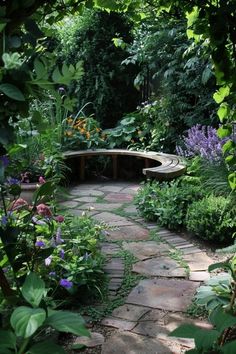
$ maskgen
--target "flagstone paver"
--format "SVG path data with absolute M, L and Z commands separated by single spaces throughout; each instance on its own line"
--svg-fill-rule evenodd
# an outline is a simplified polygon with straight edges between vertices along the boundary
M 79 209 L 85 210 L 87 209 L 91 209 L 99 211 L 109 211 L 123 207 L 121 203 L 108 203 L 110 204 L 104 203 L 99 203 L 93 202 L 95 203 L 86 203 L 79 206 Z
M 132 195 L 125 193 L 109 193 L 111 194 L 107 194 L 107 196 L 103 199 L 109 202 L 117 202 L 121 203 L 119 202 L 125 203 L 129 202 L 130 203 L 133 199 L 133 195 Z
M 74 215 L 81 215 L 84 211 L 95 219 L 111 227 L 104 231 L 104 241 L 100 243 L 101 250 L 107 260 L 104 269 L 109 279 L 108 290 L 108 296 L 111 301 L 116 300 L 123 283 L 125 275 L 125 263 L 120 255 L 124 251 L 129 252 L 137 259 L 131 267 L 134 274 L 139 274 L 146 277 L 130 290 L 129 294 L 124 299 L 124 304 L 116 308 L 106 317 L 99 324 L 115 332 L 106 338 L 98 331 L 92 334 L 91 338 L 82 338 L 83 343 L 88 347 L 102 347 L 100 354 L 181 354 L 194 347 L 194 342 L 190 339 L 168 337 L 168 333 L 182 323 L 195 323 L 188 319 L 184 315 L 201 281 L 209 279 L 208 267 L 212 262 L 211 258 L 194 245 L 188 238 L 163 228 L 159 228 L 155 222 L 146 222 L 142 217 L 138 216 L 133 200 L 134 196 L 140 187 L 137 183 L 115 182 L 102 182 L 81 184 L 70 189 L 68 195 L 60 205 Z M 184 261 L 188 264 L 190 271 L 188 277 L 185 269 L 175 260 L 169 257 L 171 252 L 176 250 L 181 253 Z M 157 237 L 158 241 L 150 240 L 150 232 Z M 203 321 L 199 321 L 200 326 L 208 327 Z M 122 210 L 122 216 L 117 212 Z
M 171 247 L 165 244 L 158 244 L 157 242 L 153 241 L 144 241 L 142 242 L 124 242 L 122 246 L 123 246 L 123 249 L 130 251 L 135 257 L 141 260 L 144 260 L 151 257 L 165 255 L 163 254 L 168 254 Z
M 62 209 L 69 208 L 67 209 L 74 208 L 78 205 L 78 202 L 69 200 L 70 201 L 60 202 L 60 207 L 64 208 Z
M 179 281 L 175 279 L 146 279 L 140 281 L 138 285 L 134 288 L 128 296 L 126 303 L 147 306 L 153 308 L 157 308 L 172 311 L 185 311 L 190 304 L 194 294 L 196 290 L 200 283 L 183 280 Z
M 149 238 L 149 231 L 144 228 L 138 225 L 131 223 L 130 226 L 124 226 L 120 227 L 116 230 L 108 230 L 107 236 L 107 240 L 112 241 L 124 240 L 137 241 L 148 240 Z
M 168 347 L 163 344 L 158 340 L 152 339 L 148 337 L 142 336 L 133 333 L 127 332 L 119 332 L 110 337 L 104 344 L 102 348 L 102 354 L 146 354 L 144 353 L 153 354 L 167 354 L 171 353 Z
M 178 277 L 182 278 L 186 277 L 186 269 L 180 267 L 177 261 L 173 260 L 168 257 L 159 257 L 157 258 L 148 259 L 135 263 L 133 266 L 133 272 L 149 276 L 171 277 Z
M 72 190 L 68 192 L 74 197 L 76 196 L 77 197 L 99 197 L 104 195 L 104 192 L 92 189 L 83 189 L 78 188 Z

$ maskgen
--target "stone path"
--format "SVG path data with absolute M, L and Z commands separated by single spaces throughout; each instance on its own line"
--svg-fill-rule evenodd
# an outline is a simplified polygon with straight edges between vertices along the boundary
M 185 314 L 188 307 L 200 282 L 209 278 L 207 268 L 213 261 L 189 240 L 183 238 L 175 233 L 163 228 L 157 229 L 157 224 L 146 222 L 138 216 L 133 201 L 134 196 L 139 188 L 139 185 L 134 183 L 108 182 L 92 184 L 82 184 L 70 189 L 66 201 L 61 202 L 61 207 L 67 209 L 75 215 L 80 215 L 84 210 L 89 213 L 98 221 L 110 226 L 106 232 L 105 240 L 101 245 L 102 252 L 107 256 L 107 263 L 104 269 L 110 279 L 109 286 L 109 299 L 116 299 L 125 279 L 125 263 L 118 252 L 128 252 L 134 261 L 132 265 L 132 274 L 141 276 L 138 282 L 124 299 L 124 304 L 114 309 L 112 313 L 101 321 L 101 326 L 115 329 L 110 337 L 104 338 L 101 333 L 93 333 L 91 339 L 83 338 L 84 343 L 89 347 L 96 347 L 96 353 L 107 354 L 178 354 L 183 353 L 193 347 L 193 341 L 168 337 L 168 333 L 182 323 L 192 323 L 199 324 L 203 327 L 210 326 L 206 323 L 189 319 Z

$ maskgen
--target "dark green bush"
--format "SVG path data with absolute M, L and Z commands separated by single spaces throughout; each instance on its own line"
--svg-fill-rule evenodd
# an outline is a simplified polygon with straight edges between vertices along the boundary
M 232 241 L 231 237 L 236 230 L 235 208 L 232 208 L 232 203 L 230 199 L 225 197 L 219 196 L 210 195 L 198 201 L 195 201 L 189 206 L 186 218 L 187 229 L 193 233 L 200 238 L 207 240 L 218 242 L 228 242 Z
M 157 220 L 160 225 L 168 227 L 170 229 L 179 229 L 184 223 L 188 205 L 194 201 L 202 197 L 203 193 L 198 183 L 198 180 L 194 179 L 183 178 L 178 180 L 170 182 L 161 182 L 154 181 L 146 183 L 139 192 L 136 198 L 136 205 L 141 215 L 145 218 L 152 221 Z
M 136 107 L 139 99 L 139 93 L 134 87 L 133 83 L 137 70 L 135 65 L 121 65 L 122 61 L 127 57 L 127 53 L 124 48 L 118 47 L 113 43 L 113 39 L 119 37 L 123 38 L 126 43 L 130 43 L 133 38 L 131 32 L 132 28 L 132 24 L 126 15 L 112 12 L 87 10 L 83 15 L 80 21 L 76 20 L 78 24 L 76 30 L 73 35 L 73 39 L 70 39 L 70 48 L 60 54 L 60 48 L 58 51 L 62 61 L 73 64 L 79 60 L 83 61 L 84 72 L 83 79 L 70 89 L 76 94 L 78 109 L 81 109 L 86 103 L 90 102 L 83 111 L 87 115 L 92 115 L 106 128 L 114 126 L 117 121 L 126 113 L 133 111 Z

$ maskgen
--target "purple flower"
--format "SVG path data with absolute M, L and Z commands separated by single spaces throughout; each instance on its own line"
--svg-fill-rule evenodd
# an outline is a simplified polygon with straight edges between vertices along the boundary
M 4 226 L 6 226 L 8 221 L 8 217 L 5 215 L 4 214 L 1 218 L 1 224 Z
M 15 178 L 10 177 L 6 179 L 8 180 L 7 181 L 9 185 L 13 185 L 20 184 L 20 180 Z
M 227 139 L 220 139 L 217 134 L 217 130 L 210 126 L 202 126 L 198 124 L 187 131 L 188 135 L 183 138 L 184 148 L 178 147 L 178 145 L 176 149 L 178 154 L 186 157 L 190 157 L 199 156 L 205 159 L 210 162 L 221 162 L 223 155 L 222 151 L 222 147 L 225 143 Z
M 49 271 L 49 276 L 54 277 L 56 276 L 56 272 L 54 271 L 50 272 Z
M 59 253 L 61 259 L 64 259 L 65 253 L 65 252 L 62 248 Z
M 52 256 L 50 256 L 46 258 L 45 261 L 45 265 L 48 266 L 51 264 L 52 260 Z
M 68 289 L 72 287 L 73 286 L 73 282 L 70 281 L 66 279 L 61 279 L 59 283 L 61 286 Z
M 0 161 L 1 160 L 4 167 L 7 167 L 9 164 L 9 157 L 8 159 L 7 155 L 4 155 L 0 157 Z
M 36 240 L 35 246 L 38 247 L 45 247 L 45 243 L 43 241 L 39 240 L 37 242 Z

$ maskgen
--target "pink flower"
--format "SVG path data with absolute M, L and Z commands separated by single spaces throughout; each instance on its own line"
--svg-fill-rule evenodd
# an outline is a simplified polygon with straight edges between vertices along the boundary
M 46 179 L 45 181 L 44 177 L 40 176 L 38 182 L 39 180 L 39 184 L 43 184 L 46 183 Z
M 41 216 L 48 218 L 52 217 L 52 213 L 50 209 L 47 205 L 43 204 L 39 204 L 36 208 L 37 209 L 37 213 Z
M 55 217 L 55 220 L 59 223 L 65 222 L 64 221 L 64 217 L 65 216 L 59 215 Z
M 21 198 L 16 199 L 15 202 L 14 200 L 10 206 L 9 210 L 17 210 L 22 209 L 28 207 L 28 205 L 27 201 Z

